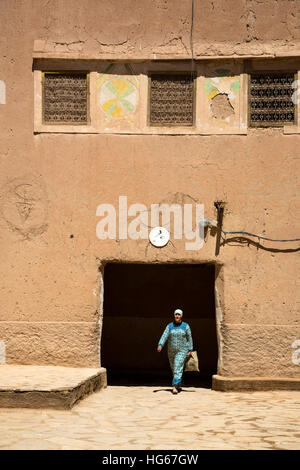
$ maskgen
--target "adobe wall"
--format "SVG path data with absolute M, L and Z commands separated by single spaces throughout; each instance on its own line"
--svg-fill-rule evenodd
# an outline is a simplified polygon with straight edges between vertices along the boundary
M 208 232 L 204 247 L 198 251 L 187 251 L 182 240 L 174 240 L 160 251 L 145 240 L 99 240 L 96 236 L 96 207 L 103 202 L 118 205 L 119 195 L 127 195 L 129 204 L 140 202 L 149 207 L 153 202 L 181 203 L 193 201 L 204 204 L 206 219 L 217 219 L 214 201 L 226 201 L 223 224 L 225 231 L 242 230 L 278 239 L 299 238 L 298 213 L 299 133 L 288 135 L 281 129 L 248 129 L 247 135 L 170 135 L 72 134 L 34 133 L 33 47 L 41 57 L 93 57 L 98 59 L 159 58 L 190 58 L 191 1 L 129 1 L 127 9 L 117 1 L 103 2 L 87 1 L 83 11 L 77 1 L 48 1 L 38 8 L 36 2 L 2 0 L 0 20 L 0 79 L 3 83 L 0 93 L 0 193 L 1 292 L 0 335 L 6 352 L 1 361 L 10 364 L 54 364 L 74 366 L 99 366 L 99 360 L 103 287 L 101 269 L 105 260 L 148 262 L 214 262 L 222 267 L 216 279 L 220 346 L 219 373 L 228 376 L 300 377 L 300 367 L 292 362 L 293 343 L 300 338 L 297 279 L 299 262 L 296 243 L 274 243 L 261 241 L 261 246 L 233 241 L 221 247 L 219 256 L 215 256 L 216 237 Z M 260 57 L 295 54 L 299 48 L 299 1 L 238 2 L 226 0 L 218 2 L 195 1 L 193 32 L 193 57 L 242 55 Z M 19 204 L 24 201 L 30 205 L 29 216 L 23 214 Z
M 265 56 L 292 55 L 299 51 L 299 0 L 194 0 L 194 13 L 192 7 L 192 0 L 128 0 L 124 3 L 119 0 L 87 0 L 83 11 L 80 0 L 53 0 L 45 2 L 38 7 L 34 0 L 1 0 L 1 9 L 5 12 L 2 34 L 8 31 L 10 39 L 14 38 L 21 45 L 28 40 L 40 39 L 39 51 L 49 50 L 53 53 L 75 53 L 86 54 L 96 57 L 113 56 L 117 59 L 131 57 L 140 58 L 167 58 L 172 54 L 178 58 L 190 57 L 192 48 L 195 57 L 230 56 Z M 194 42 L 191 48 L 191 33 Z

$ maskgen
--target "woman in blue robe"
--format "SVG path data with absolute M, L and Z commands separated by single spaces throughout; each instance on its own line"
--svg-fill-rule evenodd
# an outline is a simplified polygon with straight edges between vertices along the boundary
M 177 308 L 174 312 L 174 321 L 168 324 L 161 337 L 158 344 L 157 351 L 160 352 L 167 340 L 168 342 L 168 356 L 173 375 L 173 379 L 172 384 L 173 388 L 172 393 L 177 394 L 181 389 L 182 377 L 186 358 L 189 356 L 193 349 L 193 344 L 190 326 L 186 323 L 182 321 L 183 311 Z

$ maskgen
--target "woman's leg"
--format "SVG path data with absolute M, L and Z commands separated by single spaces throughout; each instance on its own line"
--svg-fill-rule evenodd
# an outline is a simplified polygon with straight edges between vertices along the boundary
M 173 381 L 172 385 L 178 388 L 179 388 L 182 381 L 182 377 L 183 373 L 185 360 L 187 355 L 187 351 L 180 351 L 176 353 L 174 358 Z
M 172 392 L 173 394 L 177 394 L 179 392 L 174 384 L 174 364 L 176 355 L 176 351 L 169 350 L 168 353 L 168 355 L 169 361 L 173 376 L 172 386 L 173 386 Z

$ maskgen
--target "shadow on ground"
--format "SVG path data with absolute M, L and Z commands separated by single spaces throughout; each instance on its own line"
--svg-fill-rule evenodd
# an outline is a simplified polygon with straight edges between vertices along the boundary
M 117 386 L 139 386 L 164 387 L 164 391 L 171 391 L 172 389 L 171 382 L 172 384 L 172 376 L 157 376 L 150 374 L 136 374 L 132 373 L 128 374 L 125 374 L 121 372 L 117 372 L 107 371 L 107 377 L 108 385 Z M 189 387 L 212 389 L 212 376 L 204 377 L 195 372 L 186 372 L 183 377 L 183 392 L 188 391 Z

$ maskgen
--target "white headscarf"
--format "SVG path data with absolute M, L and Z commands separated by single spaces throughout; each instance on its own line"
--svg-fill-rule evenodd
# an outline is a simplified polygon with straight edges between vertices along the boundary
M 181 314 L 179 315 L 183 316 L 183 311 L 180 309 L 176 309 L 174 312 L 174 316 L 176 314 Z

